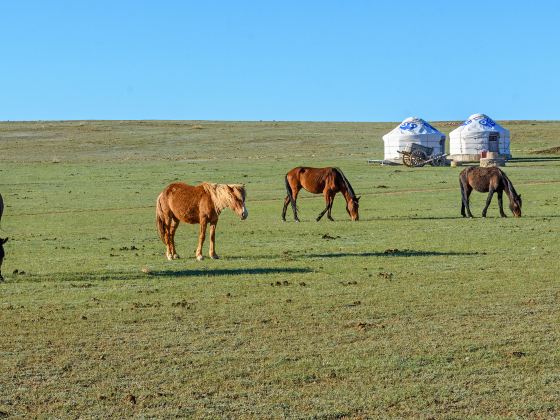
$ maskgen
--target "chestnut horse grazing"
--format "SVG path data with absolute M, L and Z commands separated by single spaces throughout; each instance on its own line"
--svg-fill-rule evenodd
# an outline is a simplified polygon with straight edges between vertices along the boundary
M 245 204 L 246 192 L 243 184 L 226 184 L 204 183 L 197 186 L 192 186 L 182 183 L 172 183 L 164 189 L 157 199 L 156 208 L 156 223 L 160 237 L 167 248 L 166 255 L 169 260 L 179 258 L 175 249 L 174 236 L 180 221 L 191 224 L 200 224 L 199 240 L 195 255 L 197 260 L 203 260 L 202 248 L 206 233 L 207 224 L 210 223 L 210 240 L 209 255 L 216 260 L 218 256 L 215 251 L 215 235 L 216 225 L 221 211 L 227 207 L 239 215 L 242 221 L 247 218 L 248 212 Z
M 302 188 L 314 194 L 323 194 L 325 199 L 326 205 L 325 209 L 319 214 L 316 220 L 319 221 L 326 212 L 329 220 L 334 221 L 331 215 L 332 207 L 336 193 L 341 192 L 346 200 L 346 209 L 352 220 L 359 221 L 359 214 L 358 210 L 360 197 L 356 196 L 353 189 L 348 180 L 340 169 L 331 167 L 322 168 L 300 167 L 296 167 L 288 172 L 285 177 L 285 183 L 287 194 L 284 203 L 282 214 L 282 219 L 284 222 L 288 205 L 291 204 L 295 221 L 299 222 L 296 203 L 297 197 L 299 192 Z
M 513 185 L 505 173 L 500 169 L 496 167 L 468 167 L 459 174 L 462 200 L 461 213 L 463 217 L 473 217 L 469 205 L 469 197 L 473 189 L 479 192 L 489 192 L 482 214 L 486 218 L 487 211 L 492 199 L 494 193 L 498 193 L 498 199 L 499 209 L 501 217 L 507 217 L 503 210 L 503 204 L 502 197 L 505 190 L 510 202 L 509 207 L 515 217 L 521 217 L 521 210 L 522 204 L 521 195 L 518 195 Z

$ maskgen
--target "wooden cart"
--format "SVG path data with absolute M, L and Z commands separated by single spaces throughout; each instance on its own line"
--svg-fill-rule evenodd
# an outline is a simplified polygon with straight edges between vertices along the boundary
M 421 167 L 427 164 L 431 164 L 433 166 L 446 166 L 447 162 L 446 158 L 447 154 L 441 154 L 433 155 L 433 147 L 428 147 L 417 143 L 410 143 L 401 151 L 397 151 L 402 155 L 403 165 L 410 167 Z

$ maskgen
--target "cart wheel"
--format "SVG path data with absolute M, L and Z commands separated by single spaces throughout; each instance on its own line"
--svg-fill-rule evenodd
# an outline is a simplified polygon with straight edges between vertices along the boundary
M 404 154 L 403 154 L 402 160 L 403 158 L 403 164 L 408 167 L 412 167 L 414 166 L 412 163 L 411 159 L 411 155 L 408 153 Z
M 446 161 L 445 157 L 442 156 L 435 159 L 431 162 L 432 166 L 446 166 Z
M 425 165 L 425 161 L 427 160 L 427 156 L 426 155 L 423 151 L 419 150 L 415 150 L 411 152 L 410 158 L 412 166 L 417 167 L 421 167 Z

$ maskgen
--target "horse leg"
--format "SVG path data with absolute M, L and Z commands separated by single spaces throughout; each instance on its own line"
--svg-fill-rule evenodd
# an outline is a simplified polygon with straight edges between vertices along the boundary
M 168 255 L 168 259 L 177 259 L 180 257 L 179 256 L 176 252 L 174 240 L 175 233 L 177 229 L 179 224 L 179 220 L 175 218 L 172 218 L 168 228 L 169 242 Z
M 329 203 L 326 191 L 324 195 L 325 198 L 326 206 L 324 210 L 320 213 L 316 219 L 317 222 L 321 221 L 320 220 L 328 210 L 329 208 Z
M 467 185 L 465 189 L 465 207 L 467 215 L 467 217 L 472 218 L 473 218 L 473 216 L 470 209 L 469 199 L 472 192 L 472 188 L 471 187 Z
M 170 234 L 169 230 L 170 230 L 169 226 L 166 226 L 164 236 L 164 238 L 166 246 L 166 257 L 168 260 L 172 260 L 173 258 L 172 248 Z
M 466 217 L 465 208 L 465 204 L 466 198 L 463 183 L 460 179 L 461 202 L 461 213 L 462 217 Z
M 173 258 L 171 242 L 170 229 L 170 219 L 164 221 L 163 232 L 163 239 L 166 246 L 166 257 L 168 260 L 172 260 Z
M 287 195 L 284 201 L 284 204 L 282 214 L 282 221 L 286 221 L 285 217 L 286 217 L 287 208 L 290 202 L 290 198 L 289 195 Z
M 219 259 L 219 256 L 216 254 L 215 249 L 215 236 L 216 226 L 217 222 L 212 224 L 210 224 L 210 239 L 209 254 L 210 258 L 215 259 Z
M 320 213 L 316 219 L 317 222 L 320 221 L 320 220 L 324 215 L 327 211 L 328 209 L 328 203 L 324 210 Z
M 334 202 L 334 198 L 336 194 L 337 193 L 330 195 L 329 194 L 329 199 L 328 208 L 327 217 L 330 221 L 334 221 L 334 220 L 331 215 L 332 207 Z
M 200 226 L 199 237 L 198 246 L 196 250 L 196 259 L 199 261 L 203 260 L 202 252 L 202 248 L 205 238 L 207 225 L 207 221 L 205 220 L 201 220 L 200 222 Z
M 326 212 L 327 214 L 327 218 L 332 221 L 334 220 L 331 216 L 331 211 L 333 199 L 331 195 L 331 192 L 327 190 L 324 191 L 324 196 L 326 205 L 325 209 L 320 213 L 316 220 L 319 221 L 323 217 Z
M 298 185 L 294 186 L 292 186 L 293 209 L 294 217 L 294 218 L 296 222 L 300 222 L 297 212 L 297 207 L 296 203 L 297 197 L 301 187 Z
M 490 204 L 494 193 L 494 189 L 490 188 L 489 191 L 488 198 L 487 196 L 486 204 L 482 212 L 482 217 L 486 217 L 487 213 L 487 210 Z
M 497 192 L 498 196 L 498 200 L 500 215 L 502 217 L 506 217 L 508 216 L 504 213 L 503 206 L 503 190 L 500 190 Z

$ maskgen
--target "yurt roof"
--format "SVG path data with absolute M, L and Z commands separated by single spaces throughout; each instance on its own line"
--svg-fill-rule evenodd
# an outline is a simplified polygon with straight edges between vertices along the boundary
M 480 114 L 472 114 L 468 119 L 463 122 L 463 124 L 451 132 L 450 135 L 461 133 L 467 134 L 469 133 L 490 131 L 491 132 L 504 132 L 509 133 L 509 131 L 501 126 L 487 115 L 478 113 Z
M 430 135 L 436 135 L 443 136 L 443 134 L 429 123 L 422 119 L 417 117 L 409 117 L 383 137 L 392 137 L 396 136 L 400 137 L 407 136 Z

